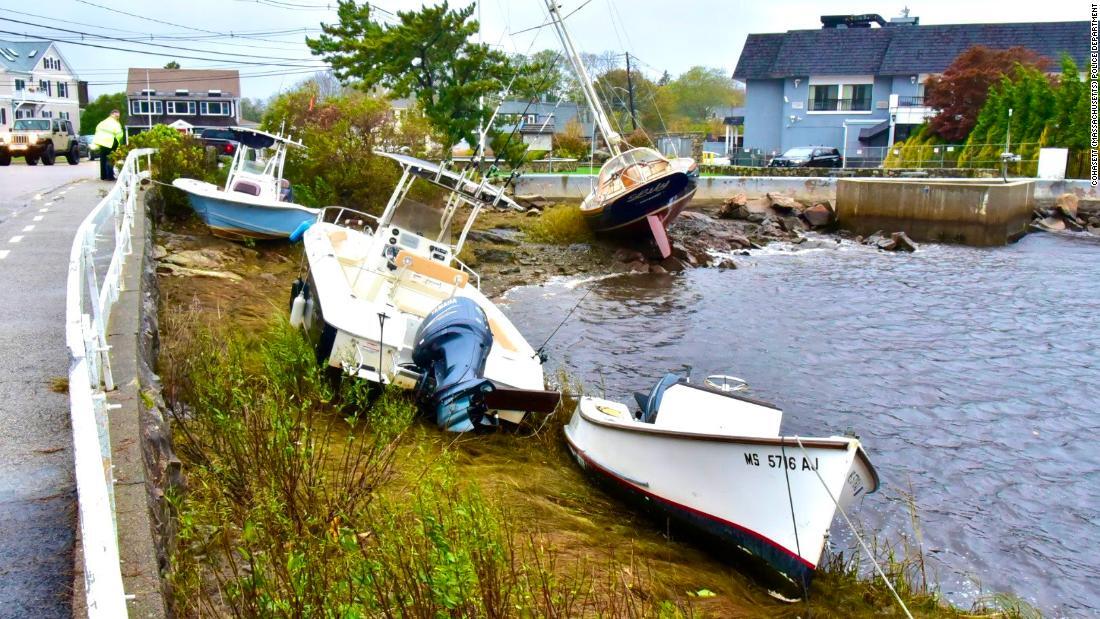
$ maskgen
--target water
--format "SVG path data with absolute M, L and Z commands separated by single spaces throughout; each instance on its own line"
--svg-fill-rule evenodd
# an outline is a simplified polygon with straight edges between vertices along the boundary
M 852 245 L 800 252 L 766 250 L 752 257 L 738 257 L 739 270 L 696 269 L 677 276 L 638 275 L 519 288 L 506 294 L 506 310 L 532 343 L 539 345 L 589 287 L 592 291 L 547 348 L 553 361 L 579 376 L 590 389 L 629 403 L 632 391 L 648 389 L 663 372 L 691 364 L 696 381 L 711 373 L 734 374 L 750 381 L 753 395 L 777 402 L 785 411 L 784 432 L 826 435 L 853 429 L 861 436 L 883 480 L 883 491 L 864 502 L 862 521 L 883 536 L 894 539 L 913 530 L 902 494 L 913 489 L 931 569 L 943 592 L 954 602 L 969 605 L 981 591 L 1009 591 L 1054 615 L 1080 616 L 1100 613 L 1100 498 L 1100 450 L 1095 448 L 1100 419 L 1100 239 L 1032 234 L 1013 246 L 989 249 L 926 245 L 916 254 L 887 254 Z

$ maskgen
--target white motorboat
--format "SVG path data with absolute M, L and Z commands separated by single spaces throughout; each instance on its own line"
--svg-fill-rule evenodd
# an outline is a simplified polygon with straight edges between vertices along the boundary
M 516 206 L 501 190 L 485 181 L 475 182 L 443 166 L 404 155 L 377 152 L 399 163 L 404 172 L 380 218 L 341 207 L 329 207 L 303 235 L 308 272 L 292 292 L 292 323 L 304 326 L 316 349 L 318 361 L 371 382 L 417 389 L 424 401 L 432 400 L 440 425 L 449 430 L 465 431 L 503 419 L 517 424 L 526 412 L 553 410 L 561 396 L 556 392 L 544 391 L 543 360 L 501 310 L 481 293 L 479 276 L 456 258 L 482 206 L 496 205 Z M 414 363 L 417 346 L 437 346 L 439 341 L 419 341 L 417 335 L 426 318 L 460 306 L 467 327 L 485 325 L 491 340 L 484 359 L 462 360 L 475 380 L 465 392 L 441 396 L 448 371 L 458 371 L 453 359 L 434 369 L 431 362 Z M 466 220 L 452 242 L 452 225 L 461 221 Z M 472 304 L 444 303 L 456 299 L 468 299 Z M 441 337 L 455 339 L 453 331 Z
M 879 488 L 879 478 L 857 438 L 842 436 L 815 438 L 780 435 L 782 412 L 774 406 L 723 387 L 721 380 L 701 386 L 670 373 L 647 394 L 636 394 L 640 409 L 636 414 L 622 403 L 594 397 L 582 397 L 565 433 L 568 446 L 582 468 L 622 492 L 727 548 L 737 549 L 768 568 L 765 574 L 791 592 L 803 591 L 820 561 L 837 505 L 844 508 Z
M 305 148 L 301 143 L 282 136 L 250 128 L 233 127 L 231 131 L 237 144 L 224 187 L 196 179 L 180 178 L 173 180 L 173 186 L 187 193 L 192 207 L 209 227 L 214 235 L 235 240 L 246 239 L 271 239 L 288 238 L 303 222 L 315 220 L 318 210 L 293 203 L 288 182 L 282 176 L 288 147 Z

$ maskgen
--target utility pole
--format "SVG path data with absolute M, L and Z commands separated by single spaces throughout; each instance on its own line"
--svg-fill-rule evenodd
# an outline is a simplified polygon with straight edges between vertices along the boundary
M 636 117 L 634 98 L 634 94 L 631 71 L 630 58 L 629 52 L 625 52 L 628 97 L 629 101 L 630 113 L 633 128 L 634 132 L 638 130 L 638 125 Z

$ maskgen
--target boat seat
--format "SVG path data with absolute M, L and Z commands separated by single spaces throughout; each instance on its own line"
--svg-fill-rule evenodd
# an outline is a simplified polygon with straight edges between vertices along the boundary
M 254 196 L 259 196 L 261 192 L 261 187 L 256 183 L 246 180 L 239 180 L 234 183 L 232 190 L 238 192 Z
M 397 280 L 392 289 L 392 302 L 400 310 L 423 318 L 442 301 L 453 296 L 456 291 L 468 283 L 469 274 L 412 253 L 406 250 L 401 250 L 395 260 L 398 267 Z

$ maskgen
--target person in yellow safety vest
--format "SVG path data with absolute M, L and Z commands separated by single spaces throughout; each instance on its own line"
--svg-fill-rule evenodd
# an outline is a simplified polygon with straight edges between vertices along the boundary
M 109 159 L 110 154 L 117 148 L 123 138 L 123 131 L 119 121 L 120 113 L 118 109 L 113 109 L 108 117 L 99 123 L 96 128 L 93 140 L 93 146 L 97 147 L 97 152 L 100 159 L 100 180 L 115 181 L 114 168 Z

